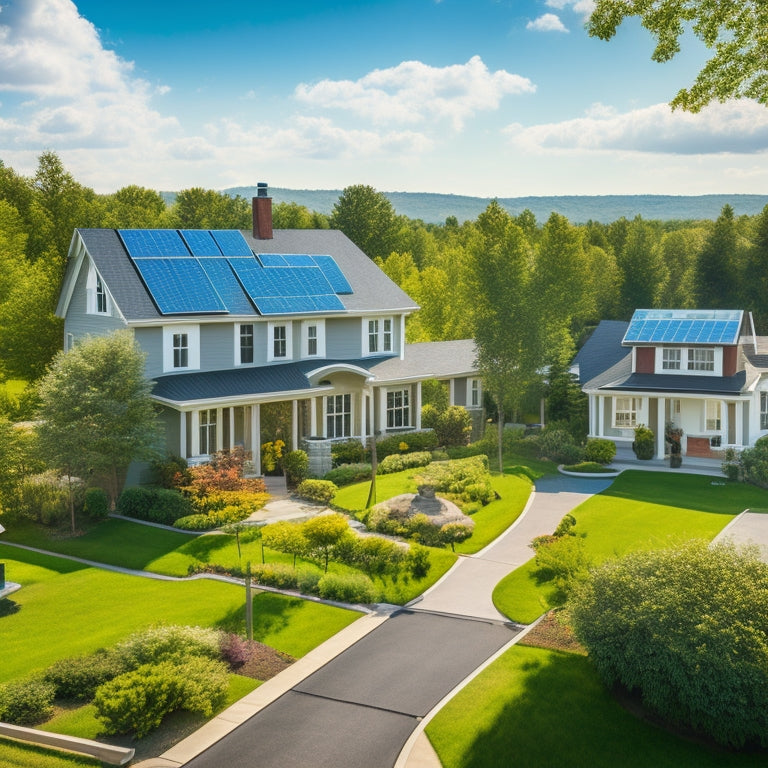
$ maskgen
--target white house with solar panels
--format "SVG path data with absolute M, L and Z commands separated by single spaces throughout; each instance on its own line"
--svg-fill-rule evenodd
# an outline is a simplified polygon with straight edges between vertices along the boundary
M 646 425 L 655 432 L 656 458 L 663 459 L 667 448 L 664 437 L 667 426 L 683 429 L 682 454 L 690 457 L 720 458 L 725 447 L 743 448 L 750 446 L 760 437 L 768 434 L 768 338 L 756 336 L 751 314 L 740 310 L 635 310 L 630 322 L 602 321 L 574 359 L 574 369 L 589 400 L 589 436 L 613 439 L 619 446 L 632 444 L 635 426 Z
M 260 408 L 266 403 L 290 402 L 292 417 L 291 434 L 280 436 L 293 448 L 307 447 L 312 452 L 330 455 L 330 441 L 420 429 L 421 383 L 429 378 L 446 382 L 451 404 L 464 405 L 478 414 L 483 403 L 472 340 L 414 344 L 405 344 L 405 318 L 419 307 L 339 230 L 274 230 L 266 185 L 260 185 L 259 196 L 253 199 L 254 231 L 194 230 L 77 229 L 74 234 L 56 315 L 64 318 L 65 350 L 84 337 L 129 328 L 146 356 L 146 373 L 155 383 L 152 396 L 161 407 L 167 452 L 201 462 L 215 451 L 240 446 L 252 453 L 259 474 L 260 445 L 276 437 L 262 433 Z

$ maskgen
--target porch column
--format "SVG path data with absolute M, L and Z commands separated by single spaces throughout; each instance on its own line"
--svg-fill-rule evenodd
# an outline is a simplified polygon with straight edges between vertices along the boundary
M 209 446 L 209 453 L 213 453 L 216 451 L 223 449 L 223 408 L 220 407 L 216 409 L 216 443 L 213 451 L 210 450 L 211 446 Z
M 421 429 L 421 412 L 422 390 L 422 382 L 418 381 L 415 386 L 414 408 L 415 412 L 415 417 L 414 424 L 416 429 Z
M 229 440 L 227 448 L 231 451 L 234 446 L 235 442 L 235 407 L 230 406 L 228 410 L 229 420 Z
M 720 400 L 721 420 L 721 427 L 720 431 L 721 437 L 721 446 L 726 446 L 728 443 L 729 428 L 728 417 L 728 403 L 724 400 Z
M 743 401 L 736 401 L 735 406 L 735 444 L 741 447 L 744 443 L 743 436 Z
M 299 428 L 298 419 L 298 400 L 293 398 L 292 403 L 292 439 L 291 450 L 296 450 L 298 445 L 298 432 Z
M 448 394 L 449 392 L 449 405 L 455 405 L 455 385 L 454 387 L 455 382 L 452 377 L 449 381 Z
M 368 433 L 368 415 L 367 411 L 369 406 L 368 399 L 368 393 L 365 389 L 361 390 L 360 415 L 361 413 L 360 434 L 364 443 Z
M 660 396 L 657 400 L 657 419 L 656 442 L 656 458 L 664 460 L 665 455 L 665 420 L 666 398 Z
M 309 399 L 310 407 L 310 430 L 311 436 L 318 436 L 317 419 L 317 398 L 313 397 Z
M 251 406 L 251 444 L 252 460 L 255 473 L 260 476 L 262 474 L 261 463 L 261 450 L 260 427 L 260 404 L 256 403 Z
M 604 436 L 604 420 L 605 416 L 604 411 L 604 402 L 605 398 L 599 395 L 596 396 L 597 406 L 597 434 L 600 438 Z
M 187 457 L 187 413 L 182 410 L 179 414 L 180 425 L 179 428 L 180 441 L 179 450 L 179 456 L 186 459 Z
M 382 433 L 386 432 L 387 425 L 386 412 L 387 399 L 385 390 L 379 389 L 379 429 Z
M 198 456 L 200 452 L 199 445 L 199 411 L 194 409 L 191 413 L 191 422 L 190 426 L 191 432 L 191 456 Z

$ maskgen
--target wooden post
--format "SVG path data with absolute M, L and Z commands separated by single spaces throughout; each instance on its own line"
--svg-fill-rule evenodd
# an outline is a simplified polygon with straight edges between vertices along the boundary
M 249 560 L 247 563 L 245 579 L 246 605 L 245 617 L 246 623 L 246 634 L 249 641 L 253 641 L 253 612 L 251 586 L 251 564 Z

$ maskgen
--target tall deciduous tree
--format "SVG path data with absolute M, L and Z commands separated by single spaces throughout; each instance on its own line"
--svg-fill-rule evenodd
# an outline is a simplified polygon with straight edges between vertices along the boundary
M 66 474 L 102 484 L 113 507 L 124 482 L 128 467 L 132 460 L 153 457 L 158 434 L 155 410 L 150 398 L 151 384 L 144 376 L 144 357 L 128 331 L 120 331 L 107 336 L 87 338 L 67 353 L 59 352 L 39 386 L 41 402 L 38 433 L 42 452 L 52 467 Z
M 399 226 L 398 219 L 392 205 L 385 195 L 366 185 L 354 185 L 345 188 L 334 206 L 330 219 L 331 228 L 339 229 L 372 259 L 387 257 L 391 251 L 396 249 Z
M 623 0 L 598 0 L 587 27 L 590 35 L 606 40 L 611 39 L 625 18 L 636 16 L 655 38 L 656 45 L 651 58 L 659 63 L 669 61 L 681 50 L 680 37 L 688 28 L 709 48 L 715 50 L 715 55 L 704 65 L 691 88 L 682 88 L 671 102 L 672 106 L 696 112 L 713 100 L 724 101 L 731 98 L 748 97 L 768 105 L 768 36 L 764 33 L 768 27 L 768 7 L 762 0 Z
M 180 191 L 170 213 L 174 225 L 183 228 L 226 229 L 249 229 L 252 225 L 251 203 L 239 195 L 234 197 L 215 191 L 197 187 Z
M 530 310 L 530 260 L 529 245 L 520 227 L 514 224 L 508 213 L 495 201 L 477 218 L 477 236 L 469 251 L 470 259 L 469 280 L 475 304 L 473 315 L 474 337 L 477 347 L 477 362 L 486 390 L 494 398 L 498 411 L 498 470 L 502 470 L 502 435 L 506 409 L 516 407 L 527 383 L 531 381 L 539 362 L 538 318 Z

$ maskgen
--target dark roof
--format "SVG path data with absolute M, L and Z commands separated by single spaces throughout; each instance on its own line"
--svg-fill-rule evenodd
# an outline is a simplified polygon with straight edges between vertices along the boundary
M 604 384 L 599 388 L 621 391 L 650 391 L 673 394 L 681 393 L 696 394 L 716 394 L 731 395 L 740 393 L 746 382 L 746 372 L 742 370 L 729 377 L 721 377 L 663 374 L 648 374 L 634 373 L 622 380 Z
M 602 373 L 611 368 L 625 358 L 631 359 L 631 351 L 620 344 L 630 323 L 624 321 L 602 320 L 574 358 L 572 366 L 578 365 L 579 373 L 579 383 L 583 386 Z
M 316 359 L 254 367 L 217 371 L 180 373 L 157 377 L 152 394 L 159 399 L 177 403 L 275 394 L 310 390 L 313 386 L 307 377 L 308 373 L 324 367 L 353 366 L 367 371 L 379 384 L 406 379 L 442 378 L 474 373 L 474 343 L 471 339 L 406 345 L 405 357 L 408 362 L 396 356 L 371 357 L 352 360 L 340 360 Z
M 250 247 L 257 253 L 332 255 L 349 282 L 353 293 L 338 296 L 347 312 L 363 311 L 380 312 L 412 311 L 418 308 L 415 302 L 339 230 L 274 230 L 274 238 L 269 240 L 254 239 L 250 231 L 241 231 Z M 163 320 L 163 316 L 157 309 L 132 263 L 116 231 L 112 229 L 78 229 L 77 231 L 116 304 L 127 321 Z M 250 314 L 257 316 L 257 311 L 251 310 Z M 77 276 L 67 274 L 70 280 Z

